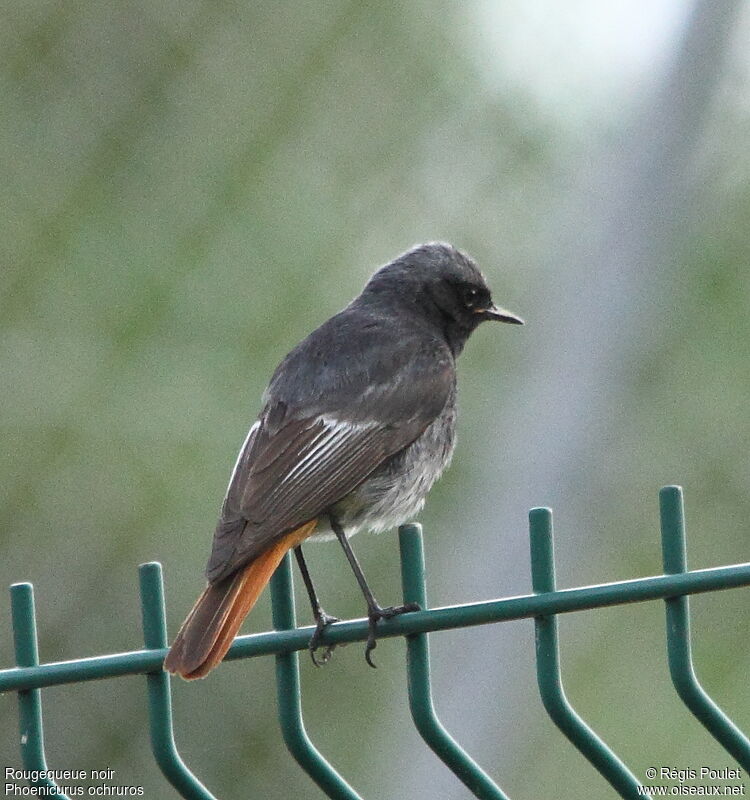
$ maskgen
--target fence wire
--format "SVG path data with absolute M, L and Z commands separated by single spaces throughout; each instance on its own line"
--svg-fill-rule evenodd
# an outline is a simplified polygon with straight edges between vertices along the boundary
M 496 781 L 461 747 L 440 722 L 434 706 L 431 686 L 428 636 L 430 632 L 532 617 L 536 628 L 537 675 L 542 704 L 560 730 L 621 797 L 631 800 L 652 796 L 620 758 L 578 714 L 566 696 L 562 682 L 557 614 L 656 599 L 665 601 L 667 653 L 672 681 L 679 697 L 710 734 L 745 771 L 750 772 L 750 740 L 715 703 L 699 683 L 692 661 L 688 595 L 750 585 L 750 563 L 689 571 L 687 567 L 683 501 L 680 487 L 668 486 L 660 494 L 663 575 L 567 589 L 556 589 L 552 513 L 548 508 L 534 508 L 529 515 L 533 594 L 431 609 L 427 604 L 422 530 L 418 524 L 404 525 L 399 530 L 404 602 L 416 602 L 423 609 L 382 622 L 381 637 L 406 636 L 409 705 L 415 725 L 425 742 L 475 797 L 485 800 L 509 800 Z M 0 691 L 16 691 L 18 699 L 21 760 L 31 785 L 47 796 L 67 798 L 47 765 L 42 720 L 42 688 L 140 673 L 146 676 L 151 748 L 158 766 L 180 796 L 194 800 L 215 800 L 215 796 L 191 771 L 179 755 L 174 736 L 169 676 L 161 669 L 168 648 L 161 564 L 152 561 L 139 567 L 144 649 L 62 662 L 39 664 L 33 590 L 30 583 L 18 583 L 10 587 L 16 667 L 0 671 Z M 275 655 L 278 715 L 284 741 L 295 760 L 330 799 L 355 800 L 360 796 L 311 741 L 303 720 L 298 651 L 306 648 L 314 628 L 296 626 L 290 556 L 285 558 L 271 581 L 274 631 L 237 637 L 226 658 L 234 659 Z M 367 640 L 368 623 L 362 619 L 335 623 L 324 632 L 323 645 Z

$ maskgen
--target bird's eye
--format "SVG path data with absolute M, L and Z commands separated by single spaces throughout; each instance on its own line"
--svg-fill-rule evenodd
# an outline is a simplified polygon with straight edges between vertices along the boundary
M 476 305 L 479 293 L 478 289 L 474 287 L 467 287 L 464 291 L 464 302 L 467 308 L 472 308 Z

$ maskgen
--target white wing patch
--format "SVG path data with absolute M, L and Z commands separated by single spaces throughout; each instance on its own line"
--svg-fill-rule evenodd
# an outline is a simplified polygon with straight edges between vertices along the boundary
M 260 420 L 258 420 L 250 428 L 241 448 L 240 449 L 227 486 L 227 495 L 233 482 L 243 455 L 245 452 L 249 442 L 254 433 L 256 432 L 260 425 Z
M 306 491 L 311 483 L 321 479 L 322 475 L 327 474 L 326 480 L 330 480 L 344 470 L 355 455 L 356 450 L 341 461 L 338 457 L 350 447 L 353 439 L 362 439 L 367 431 L 379 426 L 374 420 L 363 423 L 344 421 L 322 415 L 310 424 L 310 428 L 322 425 L 322 429 L 313 436 L 298 461 L 291 465 L 285 474 L 281 475 L 272 490 L 263 498 L 262 507 L 269 508 L 284 492 L 290 503 Z
M 325 427 L 315 438 L 311 443 L 311 448 L 299 462 L 281 479 L 281 483 L 292 481 L 309 467 L 317 462 L 324 462 L 352 435 L 375 427 L 377 423 L 373 422 L 365 423 L 355 423 L 322 416 L 315 422 L 322 422 Z

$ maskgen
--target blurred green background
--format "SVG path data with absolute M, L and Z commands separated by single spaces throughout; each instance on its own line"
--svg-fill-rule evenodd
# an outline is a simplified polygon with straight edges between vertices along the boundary
M 227 476 L 273 367 L 300 338 L 353 298 L 374 269 L 416 242 L 444 238 L 470 251 L 482 265 L 498 301 L 527 318 L 526 329 L 481 329 L 460 359 L 460 441 L 452 469 L 433 491 L 424 514 L 431 603 L 465 602 L 530 591 L 526 515 L 532 505 L 554 506 L 561 587 L 659 573 L 657 489 L 672 481 L 685 485 L 691 567 L 749 561 L 750 205 L 748 10 L 742 2 L 458 2 L 414 0 L 408 3 L 73 2 L 21 0 L 2 9 L 0 80 L 0 356 L 3 448 L 0 454 L 0 583 L 31 579 L 36 586 L 42 660 L 57 660 L 136 648 L 141 644 L 136 567 L 153 558 L 164 563 L 172 635 L 197 594 Z M 532 622 L 524 621 L 432 636 L 436 705 L 446 725 L 515 800 L 616 796 L 556 730 L 541 709 L 534 680 Z M 571 699 L 639 777 L 648 766 L 735 766 L 676 699 L 666 671 L 662 605 L 654 603 L 566 616 L 561 622 L 563 669 Z M 302 661 L 305 714 L 314 742 L 366 798 L 467 798 L 468 793 L 422 744 L 408 717 L 402 641 L 388 640 L 377 648 L 378 671 L 366 667 L 359 645 L 340 649 L 325 670 Z M 226 663 L 205 682 L 174 684 L 176 736 L 186 762 L 218 797 L 323 797 L 283 748 L 276 722 L 272 660 Z M 44 691 L 49 766 L 116 770 L 116 783 L 144 785 L 147 797 L 174 797 L 149 756 L 143 678 L 124 678 Z M 693 599 L 696 659 L 703 682 L 745 730 L 750 728 L 748 594 L 740 590 Z M 362 601 L 338 547 L 322 543 L 307 551 L 329 612 L 361 617 Z M 353 542 L 383 602 L 399 599 L 397 541 L 388 533 Z M 1 702 L 0 766 L 19 766 L 15 697 Z M 0 610 L 1 667 L 13 664 L 8 606 Z M 268 596 L 263 598 L 244 631 L 269 628 Z M 297 592 L 300 621 L 309 615 Z

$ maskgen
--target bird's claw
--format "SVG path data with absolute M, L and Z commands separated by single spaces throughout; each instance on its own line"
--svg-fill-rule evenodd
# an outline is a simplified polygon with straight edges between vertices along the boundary
M 377 669 L 377 665 L 372 661 L 371 654 L 377 645 L 376 632 L 377 622 L 382 619 L 390 619 L 401 614 L 420 610 L 420 606 L 415 603 L 409 603 L 401 606 L 392 606 L 384 608 L 378 606 L 374 606 L 368 609 L 368 617 L 369 629 L 365 652 L 365 659 L 368 665 Z
M 308 645 L 308 649 L 313 663 L 316 667 L 320 667 L 329 662 L 336 646 L 335 644 L 326 644 L 323 654 L 319 657 L 315 653 L 321 646 L 320 640 L 327 627 L 334 623 L 340 619 L 326 613 L 325 611 L 321 611 L 316 620 L 316 627 Z

